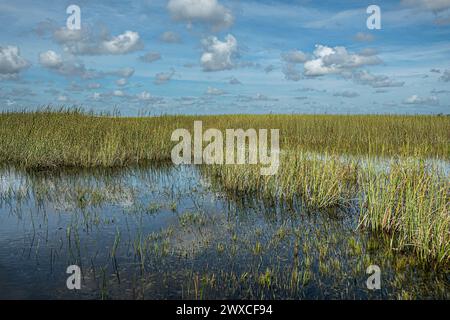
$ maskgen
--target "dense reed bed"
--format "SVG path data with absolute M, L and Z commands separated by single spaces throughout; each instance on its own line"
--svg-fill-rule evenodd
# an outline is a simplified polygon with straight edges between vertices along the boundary
M 448 267 L 450 260 L 449 174 L 426 164 L 431 158 L 448 164 L 450 156 L 450 117 L 440 116 L 352 115 L 343 116 L 331 115 L 235 115 L 213 116 L 166 116 L 139 118 L 127 118 L 87 115 L 77 111 L 52 112 L 43 111 L 32 113 L 5 113 L 0 116 L 0 163 L 9 163 L 28 168 L 115 166 L 124 166 L 137 163 L 170 161 L 170 152 L 174 143 L 169 140 L 174 129 L 181 128 L 192 130 L 194 120 L 203 120 L 204 128 L 212 127 L 220 129 L 233 128 L 280 129 L 281 165 L 276 176 L 261 176 L 258 166 L 220 165 L 202 167 L 203 172 L 227 190 L 249 193 L 261 193 L 264 197 L 280 199 L 286 201 L 300 201 L 306 206 L 320 209 L 335 206 L 356 207 L 360 217 L 360 227 L 373 232 L 382 232 L 388 235 L 390 245 L 393 250 L 414 253 L 423 264 Z
M 432 261 L 439 265 L 448 265 L 450 261 L 450 193 L 449 176 L 444 174 L 440 169 L 427 167 L 424 163 L 419 161 L 404 160 L 399 162 L 392 162 L 389 170 L 385 172 L 380 172 L 371 167 L 361 173 L 362 196 L 363 196 L 360 222 L 362 226 L 376 232 L 383 231 L 390 235 L 390 247 L 403 251 L 413 251 L 417 256 L 419 260 L 426 263 Z
M 446 159 L 450 159 L 450 118 L 433 116 L 357 115 L 340 116 L 332 115 L 234 115 L 212 116 L 166 116 L 139 118 L 126 118 L 88 115 L 73 109 L 61 112 L 43 111 L 31 113 L 4 113 L 0 115 L 0 163 L 10 162 L 25 167 L 47 167 L 70 166 L 90 167 L 95 166 L 122 166 L 147 161 L 161 161 L 170 160 L 170 151 L 173 145 L 169 138 L 175 128 L 193 129 L 193 120 L 203 120 L 204 128 L 212 127 L 220 129 L 233 128 L 280 128 L 280 144 L 282 150 L 304 150 L 332 154 L 369 155 L 380 157 L 389 156 L 412 156 L 426 158 L 434 157 Z
M 266 198 L 271 198 L 291 203 L 300 203 L 307 208 L 324 209 L 337 206 L 352 209 L 359 213 L 359 227 L 370 232 L 385 234 L 388 246 L 396 252 L 411 253 L 417 256 L 419 262 L 427 266 L 448 268 L 450 260 L 450 194 L 449 175 L 440 168 L 425 164 L 422 160 L 411 158 L 391 159 L 381 167 L 379 161 L 368 158 L 363 162 L 358 158 L 345 160 L 335 156 L 297 152 L 284 155 L 281 159 L 282 166 L 276 176 L 261 176 L 257 167 L 250 168 L 241 166 L 206 166 L 202 169 L 220 186 L 231 192 L 251 194 L 256 192 Z

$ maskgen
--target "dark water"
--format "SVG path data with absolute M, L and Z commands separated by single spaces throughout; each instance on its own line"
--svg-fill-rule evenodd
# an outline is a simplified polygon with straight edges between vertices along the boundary
M 322 212 L 307 210 L 299 204 L 286 204 L 260 199 L 255 195 L 248 196 L 228 194 L 193 166 L 168 167 L 143 167 L 120 170 L 100 170 L 52 172 L 46 171 L 29 173 L 8 168 L 0 170 L 0 298 L 5 299 L 172 299 L 176 298 L 197 299 L 219 298 L 284 299 L 397 299 L 450 298 L 449 273 L 442 270 L 429 270 L 415 264 L 413 257 L 388 250 L 385 241 L 357 229 L 357 209 L 335 209 Z M 78 265 L 82 270 L 81 290 L 69 290 L 66 285 L 68 265 Z M 378 265 L 381 270 L 381 290 L 368 290 L 366 268 L 370 265 Z

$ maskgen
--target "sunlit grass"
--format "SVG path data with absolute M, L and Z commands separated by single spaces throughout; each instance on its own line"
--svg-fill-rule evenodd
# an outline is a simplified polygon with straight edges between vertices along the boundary
M 356 201 L 360 215 L 360 226 L 372 231 L 386 233 L 390 238 L 392 250 L 412 252 L 423 262 L 428 263 L 448 265 L 450 255 L 449 174 L 423 164 L 429 159 L 448 161 L 450 157 L 450 117 L 440 116 L 352 115 L 252 115 L 194 116 L 166 116 L 139 118 L 129 118 L 89 115 L 76 110 L 57 111 L 44 111 L 29 113 L 4 113 L 0 115 L 0 163 L 7 163 L 26 168 L 93 167 L 125 166 L 147 162 L 170 162 L 170 152 L 174 144 L 170 139 L 173 130 L 179 128 L 192 130 L 194 120 L 202 120 L 204 129 L 212 127 L 224 130 L 228 128 L 280 129 L 281 163 L 278 173 L 273 176 L 261 176 L 258 166 L 226 165 L 205 166 L 201 169 L 208 176 L 216 179 L 222 187 L 228 190 L 249 193 L 260 193 L 267 198 L 274 198 L 288 201 L 301 200 L 305 206 L 321 209 L 337 206 L 348 207 Z M 380 169 L 378 159 L 385 161 Z
M 81 167 L 104 166 L 123 166 L 148 161 L 168 161 L 173 144 L 170 140 L 171 132 L 177 128 L 193 129 L 193 120 L 203 120 L 203 128 L 212 127 L 220 129 L 233 128 L 280 128 L 281 150 L 298 150 L 332 154 L 387 156 L 408 156 L 449 159 L 450 155 L 450 117 L 425 116 L 353 115 L 234 115 L 212 116 L 166 116 L 139 118 L 126 118 L 88 115 L 76 110 L 67 110 L 62 112 L 43 111 L 31 113 L 4 113 L 0 115 L 0 163 L 8 162 L 25 167 L 47 167 L 70 166 Z

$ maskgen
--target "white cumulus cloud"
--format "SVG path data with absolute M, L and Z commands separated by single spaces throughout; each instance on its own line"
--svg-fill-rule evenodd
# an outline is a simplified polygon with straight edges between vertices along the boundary
M 169 0 L 167 7 L 173 19 L 179 21 L 185 22 L 189 25 L 197 22 L 209 25 L 215 29 L 221 29 L 229 27 L 233 24 L 234 18 L 230 10 L 222 5 L 216 0 Z
M 21 56 L 19 48 L 16 46 L 6 46 L 4 47 L 0 46 L 0 78 L 13 78 L 17 77 L 20 72 L 28 67 L 29 67 L 30 63 Z
M 43 67 L 48 69 L 61 75 L 68 77 L 80 77 L 84 79 L 90 79 L 97 78 L 102 76 L 102 72 L 95 71 L 95 70 L 86 68 L 84 64 L 80 61 L 76 60 L 73 56 L 70 56 L 69 59 L 63 57 L 59 54 L 51 50 L 39 53 L 39 62 Z
M 121 34 L 112 37 L 108 35 L 107 31 L 103 31 L 98 34 L 94 34 L 90 29 L 70 30 L 66 28 L 61 28 L 54 31 L 53 37 L 56 42 L 62 45 L 65 51 L 75 55 L 118 55 L 125 54 L 142 49 L 142 43 L 138 32 L 130 31 L 128 30 Z
M 404 104 L 417 105 L 427 105 L 434 106 L 439 105 L 439 101 L 437 97 L 433 96 L 427 97 L 421 97 L 417 95 L 412 95 L 403 102 Z
M 39 57 L 39 61 L 41 65 L 47 68 L 55 68 L 55 69 L 59 68 L 63 65 L 63 61 L 62 56 L 51 50 L 48 50 L 48 51 L 40 53 Z
M 130 31 L 126 31 L 126 32 L 115 37 L 107 41 L 103 41 L 100 48 L 104 53 L 111 54 L 123 54 L 134 51 L 140 48 L 141 44 L 140 43 L 140 35 L 136 32 Z
M 238 48 L 237 41 L 233 35 L 229 34 L 225 37 L 225 41 L 220 41 L 216 36 L 211 36 L 207 38 L 202 41 L 204 52 L 201 57 L 200 61 L 204 71 L 218 71 L 230 69 L 234 68 L 233 57 L 236 53 Z
M 304 73 L 308 76 L 320 76 L 330 74 L 339 74 L 349 70 L 368 65 L 373 65 L 381 63 L 381 61 L 377 56 L 373 55 L 370 56 L 352 53 L 349 53 L 345 47 L 339 46 L 333 48 L 321 45 L 316 45 L 315 51 L 313 52 L 314 58 L 305 62 L 304 65 Z

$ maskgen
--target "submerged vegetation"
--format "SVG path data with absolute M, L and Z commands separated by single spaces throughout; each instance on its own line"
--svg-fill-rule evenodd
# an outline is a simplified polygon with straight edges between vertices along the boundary
M 233 194 L 217 190 L 212 176 L 205 175 L 195 166 L 139 166 L 119 170 L 106 168 L 27 171 L 12 169 L 0 171 L 0 243 L 2 247 L 1 264 L 15 266 L 2 281 L 0 297 L 65 298 L 126 298 L 247 299 L 338 298 L 355 299 L 403 298 L 449 298 L 448 274 L 440 269 L 426 268 L 412 255 L 390 250 L 388 236 L 357 231 L 357 216 L 345 208 L 307 209 L 300 203 L 283 204 L 256 194 Z M 65 290 L 67 265 L 78 264 L 83 272 L 82 290 Z M 373 263 L 382 269 L 382 291 L 366 290 L 366 267 Z M 14 285 L 24 290 L 6 290 Z
M 129 212 L 139 212 L 135 218 L 139 223 L 162 212 L 176 216 L 176 225 L 149 234 L 141 224 L 131 230 L 112 228 L 112 238 L 106 253 L 113 262 L 114 281 L 125 281 L 120 275 L 121 249 L 127 248 L 126 256 L 134 256 L 140 279 L 134 279 L 142 292 L 133 292 L 133 296 L 145 296 L 145 290 L 157 286 L 168 289 L 174 282 L 181 281 L 181 293 L 175 295 L 189 298 L 228 297 L 270 298 L 275 297 L 312 297 L 323 286 L 333 287 L 339 293 L 355 273 L 365 275 L 365 268 L 372 263 L 385 263 L 387 269 L 400 270 L 414 266 L 448 274 L 450 267 L 450 187 L 449 183 L 450 137 L 450 118 L 441 116 L 353 115 L 266 115 L 166 116 L 137 118 L 91 115 L 74 110 L 61 112 L 45 111 L 30 113 L 4 113 L 0 115 L 0 163 L 13 166 L 32 175 L 50 171 L 55 175 L 61 170 L 97 167 L 117 167 L 159 163 L 166 169 L 174 143 L 170 138 L 172 131 L 178 128 L 192 128 L 194 120 L 202 120 L 205 128 L 280 129 L 280 168 L 275 176 L 261 176 L 259 165 L 210 165 L 198 166 L 203 182 L 211 185 L 211 190 L 234 200 L 233 204 L 215 210 L 239 212 L 238 207 L 245 207 L 245 212 L 258 212 L 268 221 L 255 223 L 254 217 L 239 217 L 247 227 L 231 225 L 233 218 L 207 214 L 208 201 L 197 193 L 204 185 L 195 187 L 182 194 L 172 187 L 162 190 L 164 200 L 142 203 L 136 200 L 139 194 L 151 193 L 155 185 L 146 177 L 146 191 L 130 190 L 114 183 L 92 186 L 86 177 L 82 185 L 61 186 L 48 183 L 45 178 L 33 179 L 33 198 L 40 204 L 50 199 L 67 211 L 67 201 L 82 213 L 75 227 L 66 229 L 75 260 L 80 249 L 77 233 L 80 228 L 90 231 L 102 225 L 114 225 L 119 218 L 92 214 L 93 208 L 120 203 L 128 208 L 125 218 L 129 219 Z M 338 232 L 331 232 L 328 225 L 312 226 L 316 221 L 314 217 L 299 218 L 300 209 L 321 216 L 327 213 L 331 222 L 343 211 L 350 221 L 346 227 L 339 226 Z M 195 261 L 186 263 L 190 268 L 169 275 L 171 267 L 181 257 Z M 101 297 L 107 297 L 105 270 L 101 267 L 93 277 L 102 278 Z M 408 280 L 390 275 L 392 287 L 402 288 Z M 395 298 L 412 298 L 420 293 L 399 290 Z M 159 265 L 168 278 L 151 276 Z M 446 297 L 448 288 L 439 283 L 440 297 Z M 333 274 L 344 269 L 346 275 L 337 280 Z M 273 217 L 278 212 L 288 215 L 288 219 Z M 208 259 L 206 270 L 200 266 L 203 258 Z M 2 193 L 1 203 L 8 202 L 6 194 Z M 16 191 L 15 199 L 27 196 Z M 206 257 L 213 257 L 218 260 L 214 263 Z M 64 194 L 64 199 L 51 199 Z M 249 198 L 259 203 L 248 203 Z M 190 279 L 188 284 L 179 279 Z

